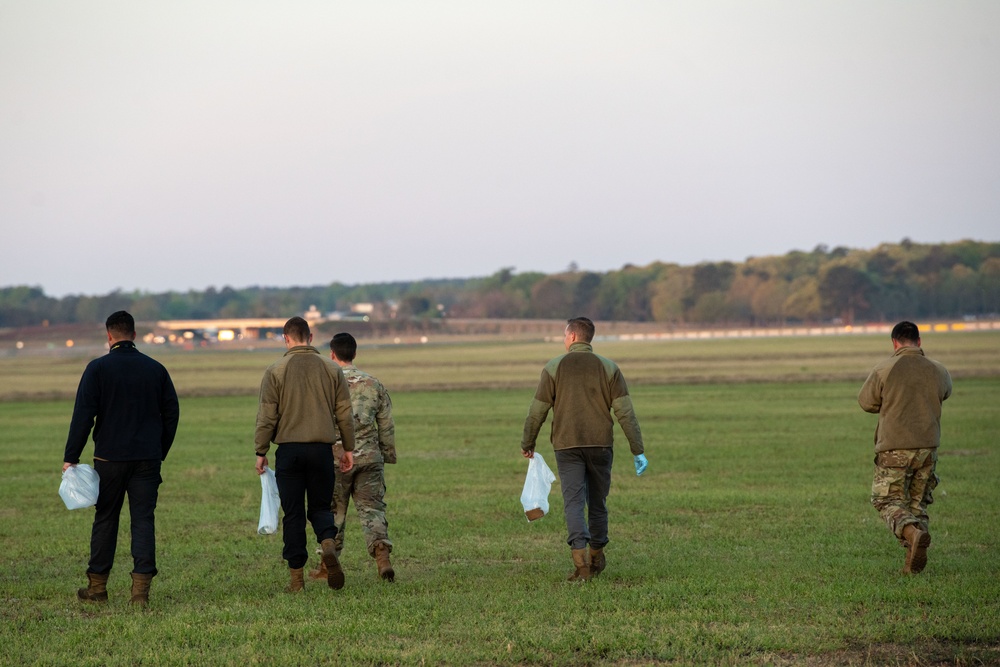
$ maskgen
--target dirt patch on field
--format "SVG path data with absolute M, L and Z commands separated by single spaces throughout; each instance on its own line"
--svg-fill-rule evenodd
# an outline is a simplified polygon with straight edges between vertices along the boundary
M 789 665 L 804 665 L 816 667 L 873 667 L 877 666 L 912 667 L 958 667 L 986 665 L 1000 665 L 1000 642 L 993 644 L 985 644 L 949 642 L 926 642 L 915 645 L 888 643 L 854 647 L 835 652 L 811 656 L 793 655 L 778 655 L 759 664 Z
M 854 646 L 836 651 L 811 655 L 791 653 L 761 653 L 733 655 L 716 663 L 722 665 L 742 665 L 788 667 L 798 666 L 815 667 L 971 667 L 1000 665 L 1000 637 L 996 643 L 930 641 L 913 644 L 885 643 Z M 693 664 L 688 661 L 627 660 L 615 663 L 618 667 L 630 667 L 642 665 L 666 665 L 675 666 Z

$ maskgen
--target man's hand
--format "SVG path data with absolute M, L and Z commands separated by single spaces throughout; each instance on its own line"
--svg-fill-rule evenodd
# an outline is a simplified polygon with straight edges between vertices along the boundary
M 533 458 L 534 452 L 533 448 L 532 450 L 522 450 L 522 454 L 525 458 L 529 458 L 529 459 Z
M 256 468 L 257 474 L 260 475 L 264 474 L 265 469 L 268 465 L 268 460 L 266 456 L 261 456 L 257 456 Z
M 634 457 L 634 463 L 637 476 L 641 476 L 646 469 L 648 465 L 648 461 L 644 454 L 639 454 Z
M 346 473 L 350 471 L 354 466 L 353 455 L 353 451 L 345 451 L 343 455 L 340 460 L 340 470 L 342 473 Z
M 75 464 L 67 462 L 64 462 L 62 469 L 63 473 L 64 472 L 69 468 L 77 464 Z

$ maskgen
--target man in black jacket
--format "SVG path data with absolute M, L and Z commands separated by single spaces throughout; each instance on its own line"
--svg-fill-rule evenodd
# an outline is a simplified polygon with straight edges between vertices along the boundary
M 77 591 L 80 600 L 104 602 L 108 599 L 106 585 L 114 561 L 121 508 L 128 494 L 131 522 L 131 549 L 134 562 L 131 603 L 147 605 L 151 579 L 156 575 L 154 513 L 157 501 L 161 465 L 173 443 L 179 419 L 178 399 L 169 374 L 161 364 L 138 351 L 133 341 L 136 335 L 133 317 L 127 311 L 118 311 L 107 317 L 106 326 L 109 354 L 89 362 L 80 381 L 65 450 L 63 471 L 78 463 L 92 429 L 94 444 L 94 466 L 101 480 L 91 538 L 91 553 L 87 572 L 88 586 Z

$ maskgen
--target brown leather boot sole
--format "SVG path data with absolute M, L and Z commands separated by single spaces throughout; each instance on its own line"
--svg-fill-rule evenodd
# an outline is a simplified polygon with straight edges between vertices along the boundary
M 927 563 L 927 549 L 931 543 L 931 534 L 918 529 L 915 536 L 915 539 L 910 542 L 908 546 L 903 572 L 910 574 L 916 574 L 921 572 L 925 567 Z
M 323 553 L 323 562 L 327 571 L 327 582 L 329 587 L 335 590 L 343 589 L 345 582 L 345 576 L 338 559 L 336 555 L 333 551 Z
M 108 602 L 108 595 L 106 591 L 102 592 L 92 592 L 86 588 L 80 588 L 78 591 L 78 600 L 89 602 Z

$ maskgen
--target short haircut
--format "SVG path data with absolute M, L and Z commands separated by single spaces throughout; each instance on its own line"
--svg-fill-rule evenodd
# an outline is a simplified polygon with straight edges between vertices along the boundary
M 348 333 L 342 332 L 334 335 L 330 342 L 330 349 L 336 355 L 337 359 L 347 362 L 351 362 L 355 359 L 358 345 L 354 337 Z
M 135 324 L 133 316 L 125 310 L 113 312 L 106 320 L 106 330 L 117 337 L 126 338 L 132 336 L 135 332 Z
M 289 319 L 285 324 L 283 328 L 283 335 L 288 339 L 300 342 L 308 342 L 310 335 L 310 329 L 308 323 L 301 317 L 296 316 Z
M 573 333 L 584 342 L 589 343 L 593 340 L 595 333 L 595 325 L 589 318 L 583 317 L 575 317 L 567 321 L 567 330 Z
M 914 323 L 907 321 L 902 321 L 894 326 L 891 333 L 891 339 L 903 343 L 909 343 L 916 345 L 920 339 L 920 335 L 918 327 Z

